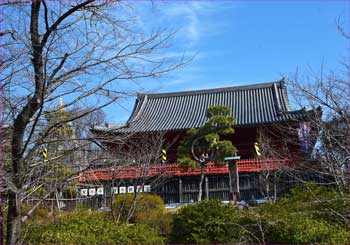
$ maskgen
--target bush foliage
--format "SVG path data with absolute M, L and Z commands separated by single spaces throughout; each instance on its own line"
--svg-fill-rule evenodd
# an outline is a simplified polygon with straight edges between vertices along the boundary
M 206 200 L 197 204 L 184 207 L 176 214 L 175 214 L 173 226 L 173 231 L 171 235 L 171 242 L 176 243 L 238 243 L 240 230 L 237 226 L 237 220 L 239 220 L 239 211 L 232 206 L 227 206 L 216 200 L 212 200 L 208 201 Z
M 137 198 L 136 206 L 129 223 L 123 222 L 115 224 L 112 218 L 107 216 L 103 213 L 95 212 L 83 209 L 65 213 L 56 218 L 49 215 L 45 207 L 40 207 L 26 225 L 23 237 L 23 243 L 42 244 L 129 244 L 180 243 L 256 243 L 287 244 L 324 243 L 349 244 L 350 240 L 347 228 L 349 224 L 348 208 L 349 198 L 348 194 L 341 195 L 332 189 L 318 186 L 314 184 L 299 185 L 291 190 L 290 194 L 274 204 L 264 204 L 247 209 L 241 210 L 231 205 L 226 205 L 216 200 L 206 200 L 196 204 L 183 207 L 176 213 L 172 215 L 165 212 L 164 204 L 161 198 L 155 195 L 142 193 Z M 135 196 L 133 194 L 115 196 L 114 209 L 120 211 L 121 216 L 125 218 Z
M 134 210 L 131 214 L 131 218 L 130 221 L 136 221 L 141 214 L 145 212 L 156 213 L 154 212 L 159 212 L 163 213 L 165 208 L 164 207 L 164 203 L 160 196 L 153 194 L 140 193 L 135 196 L 135 194 L 130 194 L 116 195 L 114 198 L 113 208 L 116 214 L 116 215 L 120 214 L 122 220 L 126 220 L 128 216 L 129 211 L 132 207 L 132 204 L 135 199 L 136 205 Z
M 144 224 L 134 224 L 122 223 L 116 224 L 102 213 L 86 210 L 76 210 L 78 211 L 67 212 L 54 221 L 46 224 L 41 224 L 30 222 L 26 225 L 26 229 L 24 233 L 23 242 L 31 244 L 145 244 L 164 243 L 164 238 L 158 235 L 156 230 Z
M 172 218 L 171 214 L 165 213 L 165 209 L 164 202 L 160 196 L 154 194 L 144 193 L 139 193 L 136 197 L 136 205 L 134 210 L 131 214 L 131 218 L 129 221 L 133 223 L 147 224 L 151 227 L 155 228 L 163 235 L 168 235 L 171 231 Z M 115 197 L 113 207 L 117 217 L 120 213 L 121 218 L 120 220 L 124 221 L 126 220 L 133 201 L 136 195 L 132 194 L 116 195 Z
M 264 204 L 257 207 L 246 210 L 239 210 L 233 206 L 221 204 L 219 201 L 204 201 L 195 205 L 182 208 L 174 217 L 174 226 L 171 238 L 172 243 L 269 243 L 273 244 L 318 243 L 336 243 L 347 244 L 350 242 L 347 232 L 347 227 L 350 221 L 346 221 L 347 214 L 346 203 L 347 198 L 342 197 L 332 189 L 331 189 L 310 184 L 295 187 L 289 195 L 276 204 Z
M 265 204 L 258 207 L 256 211 L 263 219 L 262 223 L 264 224 L 265 237 L 268 243 L 348 243 L 346 224 L 350 221 L 345 218 L 347 215 L 347 199 L 342 196 L 333 189 L 324 187 L 311 183 L 307 184 L 302 184 L 292 189 L 290 194 L 284 198 L 279 202 L 275 204 Z

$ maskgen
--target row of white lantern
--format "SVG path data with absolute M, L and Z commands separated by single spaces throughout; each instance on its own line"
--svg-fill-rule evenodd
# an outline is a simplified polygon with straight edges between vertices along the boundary
M 104 190 L 105 189 L 102 187 L 97 188 L 81 189 L 80 192 L 81 196 L 85 196 L 90 195 L 88 196 L 102 195 L 104 194 Z M 120 194 L 131 193 L 135 193 L 135 187 L 133 186 L 121 186 L 119 187 L 112 187 L 111 192 L 114 194 Z M 142 186 L 138 186 L 136 187 L 136 191 L 137 193 L 142 192 L 151 192 L 151 186 L 149 185 L 144 185 L 142 189 Z

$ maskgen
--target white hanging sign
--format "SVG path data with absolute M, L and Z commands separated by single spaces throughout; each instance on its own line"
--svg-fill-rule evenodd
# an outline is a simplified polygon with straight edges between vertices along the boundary
M 149 185 L 144 185 L 144 192 L 151 192 L 151 186 Z
M 120 187 L 119 188 L 119 193 L 121 194 L 126 193 L 126 187 L 124 186 Z
M 81 189 L 80 192 L 81 196 L 87 196 L 88 192 L 88 189 Z
M 118 191 L 118 187 L 112 187 L 112 193 L 114 194 L 118 194 L 119 192 Z
M 103 195 L 104 194 L 104 190 L 103 187 L 99 187 L 98 189 L 97 187 L 97 195 Z
M 96 189 L 94 188 L 90 188 L 89 191 L 89 196 L 94 196 L 96 193 Z
M 128 189 L 128 193 L 134 193 L 134 186 L 128 186 L 128 187 L 127 191 Z
M 136 192 L 139 193 L 143 191 L 142 188 L 142 186 L 137 186 Z

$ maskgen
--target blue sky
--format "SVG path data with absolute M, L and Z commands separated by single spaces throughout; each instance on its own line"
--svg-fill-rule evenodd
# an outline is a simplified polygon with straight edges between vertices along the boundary
M 322 65 L 327 69 L 337 70 L 341 61 L 345 59 L 349 60 L 349 43 L 338 33 L 335 22 L 339 18 L 349 26 L 350 8 L 350 1 L 256 1 L 192 1 L 188 2 L 176 1 L 155 1 L 153 5 L 148 2 L 132 2 L 138 24 L 146 30 L 156 27 L 166 28 L 176 31 L 172 45 L 164 55 L 171 57 L 180 57 L 184 53 L 189 56 L 195 55 L 193 61 L 163 78 L 152 81 L 140 81 L 140 91 L 147 92 L 168 92 L 232 86 L 266 82 L 278 80 L 283 76 L 287 77 L 292 75 L 297 69 L 303 73 L 311 70 L 318 71 Z M 108 123 L 123 123 L 128 119 L 135 101 L 135 96 L 112 105 L 105 109 Z

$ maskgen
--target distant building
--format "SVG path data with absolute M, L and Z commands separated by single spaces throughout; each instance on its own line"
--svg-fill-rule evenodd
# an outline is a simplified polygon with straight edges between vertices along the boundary
M 139 94 L 130 117 L 126 124 L 116 127 L 94 127 L 92 131 L 99 142 L 103 145 L 108 145 L 112 151 L 114 146 L 109 142 L 104 142 L 100 136 L 107 133 L 116 137 L 130 134 L 134 139 L 146 136 L 156 132 L 163 132 L 165 140 L 164 145 L 170 145 L 167 150 L 167 162 L 162 164 L 159 162 L 150 168 L 149 175 L 155 177 L 159 175 L 167 176 L 162 183 L 156 186 L 150 186 L 152 192 L 159 193 L 166 203 L 179 203 L 196 202 L 198 194 L 199 171 L 184 171 L 178 168 L 176 161 L 177 148 L 188 129 L 202 126 L 207 121 L 206 112 L 209 106 L 219 105 L 231 108 L 232 115 L 235 119 L 235 134 L 229 137 L 241 157 L 238 163 L 240 190 L 240 200 L 248 200 L 265 196 L 261 190 L 261 172 L 274 171 L 295 164 L 302 155 L 309 154 L 315 141 L 307 136 L 313 129 L 307 128 L 307 124 L 318 111 L 291 110 L 284 80 L 280 81 L 242 86 L 182 92 L 149 94 Z M 135 166 L 129 166 L 118 170 L 117 174 L 109 167 L 87 171 L 80 176 L 80 184 L 95 182 L 104 186 L 106 198 L 108 198 L 112 190 L 120 194 L 120 187 L 126 187 L 133 184 L 133 179 L 139 178 L 138 173 L 139 169 Z M 216 199 L 224 201 L 229 201 L 229 182 L 227 165 L 217 166 L 208 163 L 203 189 L 203 198 Z M 254 145 L 258 140 L 258 134 L 261 129 L 268 132 L 272 131 L 276 133 L 270 134 L 276 147 L 281 151 L 288 148 L 289 155 L 276 157 L 271 155 L 267 158 L 257 155 Z M 123 179 L 123 186 L 111 186 L 111 179 Z M 284 126 L 291 129 L 288 133 L 278 130 L 278 126 Z

